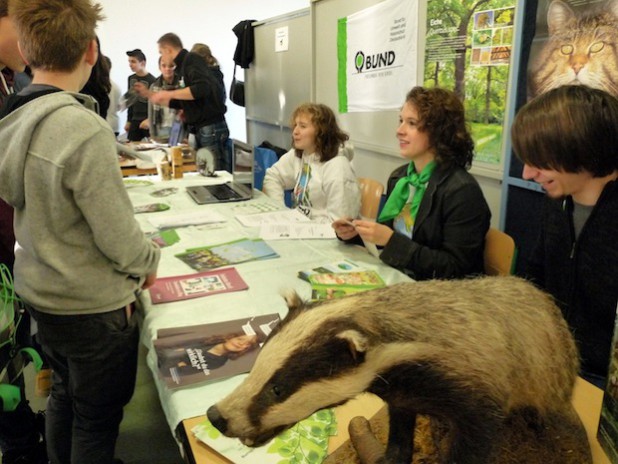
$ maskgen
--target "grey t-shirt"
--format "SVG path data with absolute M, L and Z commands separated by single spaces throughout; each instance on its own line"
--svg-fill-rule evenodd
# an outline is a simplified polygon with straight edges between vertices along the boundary
M 594 206 L 583 205 L 573 202 L 573 220 L 576 238 L 579 237 L 585 223 L 589 217 L 594 207 Z

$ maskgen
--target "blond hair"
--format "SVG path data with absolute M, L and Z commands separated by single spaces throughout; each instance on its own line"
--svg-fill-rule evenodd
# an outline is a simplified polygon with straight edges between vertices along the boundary
M 93 3 L 89 0 L 9 0 L 9 14 L 12 18 L 18 33 L 21 48 L 27 60 L 32 68 L 51 71 L 69 72 L 75 70 L 88 47 L 90 42 L 96 38 L 95 30 L 97 22 L 103 19 L 102 8 L 99 3 Z
M 219 64 L 217 59 L 213 56 L 210 48 L 208 45 L 201 43 L 195 43 L 190 51 L 199 55 L 203 58 L 209 66 L 215 66 Z

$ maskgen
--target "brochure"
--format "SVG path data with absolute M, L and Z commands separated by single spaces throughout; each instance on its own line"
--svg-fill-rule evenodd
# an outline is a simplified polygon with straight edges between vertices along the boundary
M 198 270 L 211 269 L 232 264 L 236 264 L 254 260 L 275 258 L 279 256 L 267 243 L 260 239 L 241 239 L 216 245 L 189 249 L 182 253 L 174 255 L 194 269 Z
M 167 277 L 157 279 L 154 285 L 149 288 L 152 304 L 156 304 L 195 298 L 221 293 L 245 290 L 249 287 L 238 273 L 236 269 L 232 267 L 208 272 L 203 272 L 177 276 Z
M 161 329 L 157 332 L 157 338 L 153 342 L 157 358 L 159 374 L 169 388 L 173 388 L 220 379 L 247 372 L 251 369 L 262 345 L 266 338 L 280 321 L 279 314 L 273 313 L 240 319 L 190 326 Z
M 309 275 L 307 279 L 311 285 L 312 289 L 312 300 L 332 299 L 372 289 L 384 287 L 386 284 L 377 272 L 370 270 L 358 271 L 338 273 L 317 273 Z
M 337 420 L 333 408 L 320 410 L 275 437 L 260 447 L 248 447 L 244 445 L 237 439 L 224 436 L 206 419 L 191 429 L 195 437 L 237 464 L 277 464 L 294 462 L 300 464 L 319 463 L 323 461 L 328 454 L 329 438 L 337 434 Z M 290 459 L 292 451 L 294 460 Z
M 318 266 L 314 268 L 308 270 L 298 271 L 298 277 L 304 280 L 309 281 L 309 276 L 318 273 L 322 274 L 327 273 L 339 273 L 356 271 L 360 271 L 364 270 L 361 266 L 354 262 L 348 259 Z
M 150 203 L 152 204 L 139 205 L 134 207 L 134 214 L 145 213 L 157 212 L 166 211 L 170 209 L 169 205 L 162 203 Z
M 153 232 L 147 232 L 145 235 L 153 241 L 158 244 L 160 248 L 170 246 L 181 240 L 177 233 L 175 229 L 166 229 Z

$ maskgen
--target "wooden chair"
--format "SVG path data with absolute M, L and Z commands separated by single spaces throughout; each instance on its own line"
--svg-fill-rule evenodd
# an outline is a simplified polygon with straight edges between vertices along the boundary
M 493 276 L 500 276 L 511 275 L 514 270 L 516 258 L 516 248 L 514 240 L 507 234 L 495 228 L 490 228 L 485 238 L 484 261 L 485 274 Z
M 374 179 L 368 178 L 358 178 L 358 180 L 361 192 L 361 206 L 360 215 L 364 218 L 373 220 L 377 219 L 381 199 L 384 189 L 383 185 Z

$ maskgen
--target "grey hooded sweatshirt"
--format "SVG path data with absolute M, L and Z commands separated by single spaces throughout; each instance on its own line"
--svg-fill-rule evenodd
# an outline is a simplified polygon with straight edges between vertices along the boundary
M 160 255 L 158 247 L 145 237 L 134 217 L 132 206 L 124 186 L 116 153 L 114 136 L 108 124 L 96 114 L 82 106 L 70 92 L 59 92 L 40 97 L 18 108 L 0 121 L 0 197 L 15 208 L 14 225 L 16 240 L 14 273 L 15 289 L 21 298 L 36 309 L 50 314 L 65 315 L 100 313 L 120 308 L 132 302 L 146 275 L 156 271 Z

